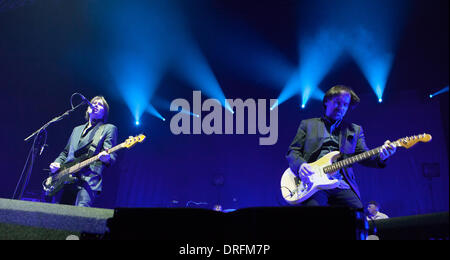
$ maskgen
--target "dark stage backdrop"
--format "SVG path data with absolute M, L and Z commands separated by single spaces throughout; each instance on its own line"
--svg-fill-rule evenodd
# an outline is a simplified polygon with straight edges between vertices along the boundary
M 283 206 L 279 185 L 281 175 L 288 166 L 285 155 L 302 119 L 322 116 L 323 109 L 320 101 L 310 100 L 305 110 L 299 108 L 297 96 L 279 106 L 278 141 L 274 146 L 260 146 L 258 142 L 260 135 L 173 135 L 168 124 L 174 113 L 161 110 L 166 122 L 144 113 L 140 126 L 135 126 L 133 117 L 116 89 L 111 75 L 101 61 L 103 55 L 94 53 L 102 47 L 101 33 L 93 31 L 84 11 L 90 1 L 74 1 L 69 5 L 59 1 L 38 1 L 32 5 L 6 12 L 0 12 L 0 87 L 2 91 L 0 106 L 2 113 L 0 165 L 0 198 L 12 198 L 32 143 L 22 140 L 51 119 L 70 108 L 69 100 L 72 93 L 79 92 L 89 98 L 99 94 L 105 95 L 111 106 L 110 122 L 119 127 L 119 141 L 124 141 L 128 136 L 143 133 L 149 138 L 129 150 L 120 150 L 118 162 L 104 172 L 104 190 L 94 206 L 106 208 L 125 207 L 178 207 L 195 206 L 209 208 L 219 203 L 226 209 L 232 209 L 259 206 Z M 354 111 L 349 111 L 347 120 L 362 125 L 370 148 L 382 145 L 386 139 L 393 141 L 413 134 L 430 133 L 434 139 L 428 143 L 420 143 L 409 149 L 399 148 L 385 169 L 372 169 L 357 165 L 356 171 L 363 202 L 375 200 L 381 203 L 382 211 L 392 217 L 443 211 L 448 211 L 449 204 L 448 131 L 448 92 L 433 99 L 426 98 L 428 94 L 448 84 L 448 23 L 441 24 L 441 20 L 448 21 L 448 9 L 440 8 L 438 13 L 431 7 L 415 9 L 416 13 L 404 30 L 386 88 L 383 103 L 379 103 L 357 65 L 351 59 L 344 57 L 320 84 L 319 88 L 324 91 L 335 84 L 348 84 L 360 95 L 362 102 Z M 40 184 L 47 174 L 45 170 L 63 148 L 74 126 L 84 123 L 84 107 L 48 129 L 47 149 L 36 159 L 25 197 L 38 199 L 40 195 Z M 263 84 L 238 79 L 222 70 L 212 59 L 210 63 L 227 98 L 276 98 L 282 90 L 267 87 Z M 179 97 L 192 100 L 192 90 L 170 74 L 160 84 L 154 96 L 161 96 L 170 101 Z M 431 166 L 435 166 L 436 177 L 426 177 L 423 170 Z M 278 24 L 288 35 L 292 29 Z
M 162 138 L 158 136 L 150 136 L 149 142 L 123 155 L 120 165 L 116 202 L 116 206 L 185 206 L 188 201 L 205 202 L 211 205 L 218 203 L 227 208 L 238 208 L 254 206 L 274 206 L 283 205 L 279 187 L 280 176 L 287 167 L 284 155 L 295 134 L 300 120 L 321 115 L 315 111 L 321 111 L 319 103 L 314 110 L 303 112 L 287 106 L 280 108 L 280 120 L 279 125 L 280 135 L 278 143 L 273 146 L 258 146 L 256 136 L 249 135 L 239 136 L 170 136 Z M 380 202 L 385 213 L 391 216 L 401 216 L 448 210 L 448 156 L 438 102 L 428 102 L 413 91 L 400 93 L 383 104 L 379 104 L 368 95 L 362 97 L 362 104 L 348 115 L 348 119 L 363 126 L 369 147 L 373 148 L 382 144 L 388 139 L 394 141 L 402 137 L 426 132 L 434 136 L 430 143 L 419 143 L 410 149 L 398 148 L 398 152 L 390 159 L 387 169 L 375 169 L 355 165 L 363 202 L 375 200 Z M 439 176 L 431 178 L 425 177 L 423 167 L 429 163 L 438 163 Z M 223 180 L 223 185 L 215 185 L 219 180 Z

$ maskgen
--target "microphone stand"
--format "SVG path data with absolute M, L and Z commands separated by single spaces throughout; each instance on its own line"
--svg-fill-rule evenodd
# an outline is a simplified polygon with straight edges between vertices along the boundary
M 39 155 L 41 155 L 46 145 L 47 133 L 46 128 L 53 123 L 57 122 L 61 120 L 77 109 L 77 108 L 86 103 L 83 99 L 83 102 L 74 107 L 73 107 L 62 114 L 54 118 L 45 124 L 40 128 L 24 139 L 25 142 L 29 141 L 33 136 L 34 138 L 33 142 L 29 153 L 23 169 L 19 180 L 16 186 L 12 200 L 16 197 L 17 190 L 20 183 L 23 177 L 24 173 L 27 168 L 30 157 L 31 155 L 31 162 L 28 168 L 25 179 L 23 184 L 19 195 L 18 200 L 22 199 L 23 194 L 30 179 L 35 158 L 38 151 L 36 148 L 37 144 L 43 143 L 42 142 L 41 132 L 45 132 L 45 137 L 44 142 L 41 146 L 40 150 Z M 73 95 L 80 93 L 76 93 L 71 96 L 71 102 Z

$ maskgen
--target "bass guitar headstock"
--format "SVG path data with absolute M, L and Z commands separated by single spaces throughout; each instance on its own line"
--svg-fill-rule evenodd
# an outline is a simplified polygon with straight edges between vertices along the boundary
M 133 146 L 137 143 L 139 143 L 143 142 L 146 137 L 145 135 L 141 134 L 140 135 L 133 137 L 131 136 L 123 142 L 123 146 L 127 148 L 131 148 Z

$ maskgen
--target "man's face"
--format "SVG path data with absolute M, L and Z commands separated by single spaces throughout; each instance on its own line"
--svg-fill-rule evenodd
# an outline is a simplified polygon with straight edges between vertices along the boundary
M 377 206 L 373 204 L 369 204 L 367 208 L 368 211 L 370 215 L 375 215 L 377 213 L 378 209 L 378 207 Z
M 333 97 L 328 100 L 325 104 L 326 108 L 325 115 L 330 118 L 334 120 L 341 120 L 345 115 L 348 109 L 350 104 L 351 98 L 350 94 L 347 92 L 341 92 L 340 94 Z
M 101 99 L 97 99 L 92 102 L 94 109 L 93 111 L 90 106 L 88 109 L 88 113 L 90 118 L 94 120 L 96 120 L 103 119 L 103 118 L 105 114 L 105 108 L 103 103 Z

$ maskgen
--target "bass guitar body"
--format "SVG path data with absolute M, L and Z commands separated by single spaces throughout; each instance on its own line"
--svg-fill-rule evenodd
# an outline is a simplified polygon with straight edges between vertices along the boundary
M 53 196 L 65 186 L 65 185 L 73 183 L 78 179 L 77 171 L 73 170 L 69 170 L 71 167 L 76 165 L 82 161 L 87 158 L 87 156 L 83 156 L 68 163 L 61 165 L 61 167 L 53 176 L 49 178 L 51 180 L 50 183 L 46 183 L 47 179 L 43 182 L 44 191 L 46 196 Z

